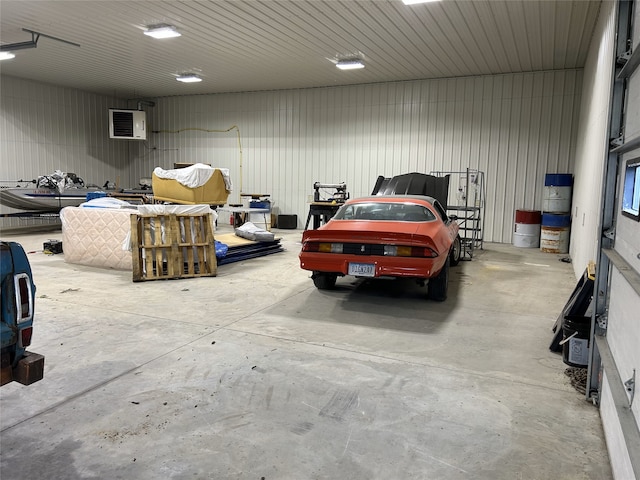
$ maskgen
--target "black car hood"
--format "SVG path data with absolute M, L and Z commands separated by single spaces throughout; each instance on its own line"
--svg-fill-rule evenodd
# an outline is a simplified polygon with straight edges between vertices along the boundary
M 446 210 L 447 206 L 449 181 L 449 175 L 438 177 L 431 175 L 414 172 L 387 178 L 379 175 L 371 195 L 420 195 L 431 196 L 440 202 Z

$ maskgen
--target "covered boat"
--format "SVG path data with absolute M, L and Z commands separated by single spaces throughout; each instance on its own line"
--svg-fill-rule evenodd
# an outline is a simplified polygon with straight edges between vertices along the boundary
M 12 208 L 20 210 L 44 212 L 56 212 L 67 206 L 77 206 L 86 201 L 87 193 L 97 191 L 97 188 L 84 188 L 68 189 L 61 192 L 53 188 L 34 187 L 25 188 L 0 188 L 0 204 Z
M 0 205 L 20 210 L 40 212 L 56 212 L 67 206 L 77 206 L 86 201 L 88 193 L 99 191 L 98 187 L 86 187 L 83 180 L 72 173 L 57 171 L 50 175 L 42 176 L 30 182 L 17 182 L 25 185 L 17 187 L 0 188 Z

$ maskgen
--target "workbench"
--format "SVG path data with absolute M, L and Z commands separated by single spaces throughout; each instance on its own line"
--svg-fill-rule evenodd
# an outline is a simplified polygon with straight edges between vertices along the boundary
M 305 225 L 305 230 L 308 229 L 309 224 L 313 218 L 313 229 L 319 228 L 322 223 L 327 223 L 335 214 L 339 208 L 344 204 L 340 203 L 328 202 L 323 202 L 313 202 L 310 204 L 309 211 Z
M 234 229 L 244 224 L 248 219 L 250 214 L 262 214 L 264 219 L 265 230 L 270 230 L 270 208 L 255 208 L 239 206 L 226 206 L 222 207 L 218 207 L 217 212 L 227 212 L 233 215 L 234 219 Z

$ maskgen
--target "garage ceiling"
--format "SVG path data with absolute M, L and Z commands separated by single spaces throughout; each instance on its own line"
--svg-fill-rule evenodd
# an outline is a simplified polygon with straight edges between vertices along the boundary
M 601 1 L 454 0 L 406 6 L 399 0 L 329 0 L 137 1 L 55 1 L 1 0 L 0 5 L 0 43 L 4 46 L 33 39 L 24 28 L 81 45 L 75 46 L 41 36 L 35 48 L 14 51 L 16 58 L 0 62 L 1 74 L 126 98 L 284 89 L 576 68 L 583 67 Z M 146 25 L 174 24 L 183 36 L 159 41 L 142 34 Z M 336 59 L 360 54 L 367 68 L 341 72 L 333 65 Z M 186 85 L 175 80 L 176 74 L 195 71 L 204 81 Z

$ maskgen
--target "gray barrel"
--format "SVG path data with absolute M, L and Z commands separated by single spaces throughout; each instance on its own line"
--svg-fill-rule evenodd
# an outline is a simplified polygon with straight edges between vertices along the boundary
M 515 247 L 530 248 L 538 248 L 540 245 L 541 221 L 541 212 L 536 210 L 516 210 L 514 231 L 513 238 L 513 244 Z
M 549 213 L 567 213 L 571 211 L 572 184 L 573 180 L 571 174 L 545 174 L 545 184 L 543 194 L 543 211 Z

